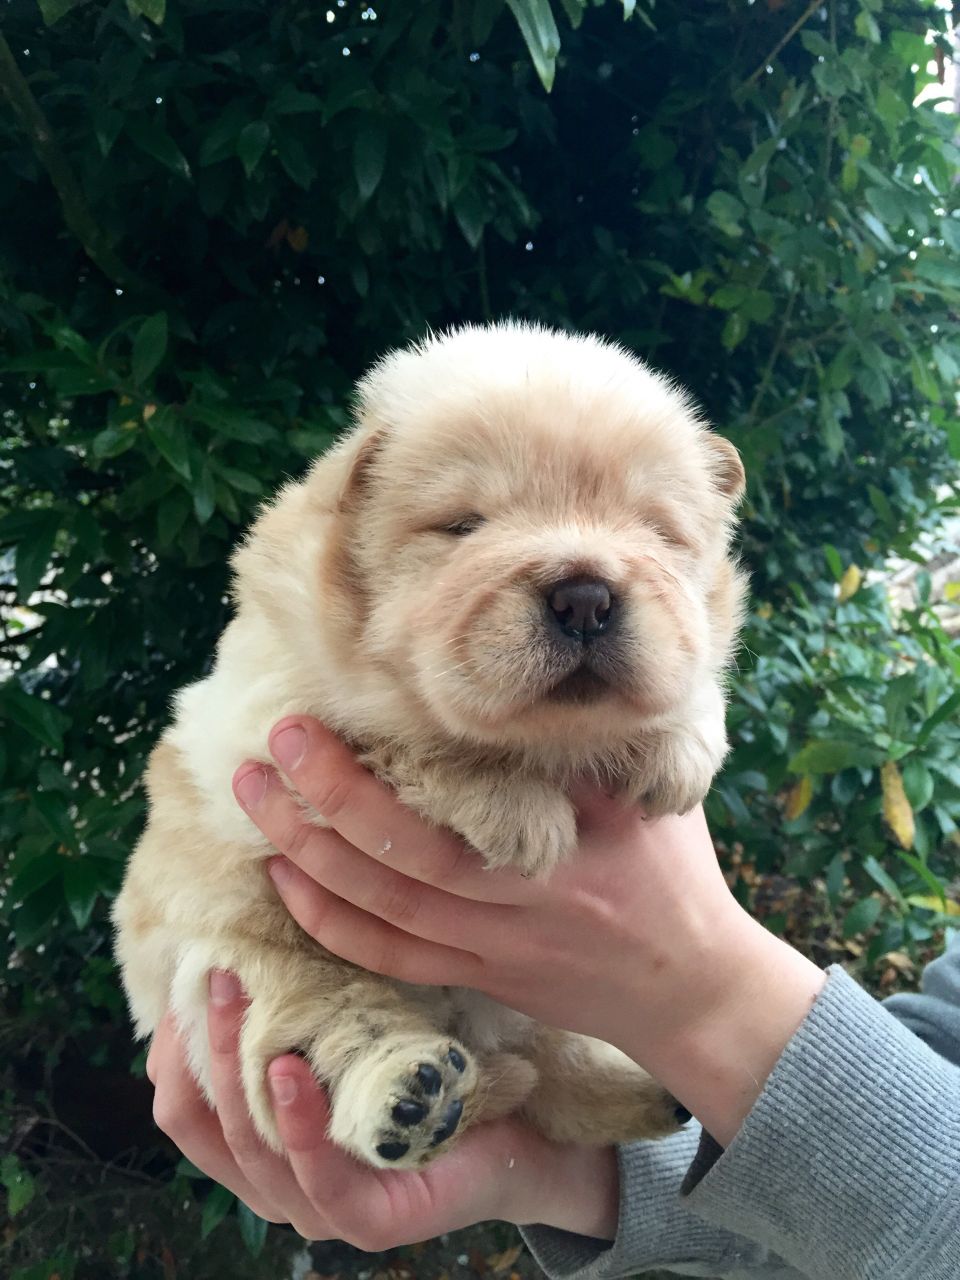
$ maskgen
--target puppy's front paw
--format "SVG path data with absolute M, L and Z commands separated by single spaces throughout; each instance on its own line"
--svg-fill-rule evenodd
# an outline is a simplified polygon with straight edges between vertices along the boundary
M 570 802 L 557 792 L 531 789 L 496 797 L 489 811 L 471 823 L 464 822 L 459 828 L 462 835 L 483 854 L 486 865 L 491 868 L 512 866 L 528 876 L 546 876 L 575 850 L 577 839 L 576 814 Z
M 378 1052 L 373 1062 L 367 1057 L 351 1067 L 335 1090 L 330 1128 L 330 1138 L 377 1168 L 417 1169 L 448 1148 L 456 1132 L 471 1118 L 478 1073 L 472 1057 L 463 1046 L 455 1042 L 424 1037 L 397 1037 L 395 1043 Z
M 707 779 L 705 784 L 702 778 L 663 777 L 657 780 L 654 786 L 641 792 L 636 798 L 646 814 L 651 817 L 657 817 L 675 814 L 686 814 L 701 802 L 709 789 L 711 778 Z
M 624 784 L 623 793 L 627 798 L 640 805 L 650 817 L 687 813 L 703 800 L 709 789 L 722 757 L 713 758 L 703 743 L 693 738 L 666 739 L 651 749 L 638 773 Z

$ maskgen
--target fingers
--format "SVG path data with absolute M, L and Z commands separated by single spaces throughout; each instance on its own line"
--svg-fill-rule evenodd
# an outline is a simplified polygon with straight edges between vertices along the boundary
M 273 770 L 267 769 L 264 791 L 252 818 L 275 847 L 286 854 L 307 876 L 344 901 L 421 938 L 463 950 L 471 950 L 471 939 L 489 941 L 498 930 L 512 927 L 512 921 L 503 921 L 515 908 L 472 901 L 416 880 L 355 849 L 334 830 L 319 828 L 305 819 L 302 809 Z
M 268 1074 L 275 1097 L 277 1123 L 298 1182 L 312 1202 L 322 1206 L 337 1237 L 373 1253 L 425 1239 L 489 1218 L 505 1203 L 504 1180 L 514 1179 L 513 1168 L 523 1163 L 525 1183 L 542 1182 L 543 1171 L 534 1168 L 528 1153 L 532 1144 L 546 1150 L 549 1145 L 515 1122 L 481 1126 L 467 1133 L 451 1154 L 436 1161 L 423 1174 L 411 1172 L 381 1172 L 362 1164 L 324 1138 L 330 1115 L 323 1095 L 309 1090 L 310 1072 L 304 1061 L 292 1055 L 271 1062 Z
M 452 834 L 428 824 L 399 802 L 391 790 L 355 761 L 352 751 L 313 719 L 300 717 L 281 720 L 270 734 L 270 750 L 299 793 L 350 845 L 415 879 L 479 901 L 498 902 L 526 901 L 531 895 L 526 881 L 513 871 L 486 872 L 478 855 Z
M 329 1104 L 323 1092 L 317 1089 L 308 1065 L 294 1054 L 273 1060 L 268 1070 L 268 1082 L 274 1102 L 277 1123 L 290 1163 L 291 1170 L 309 1203 L 322 1208 L 325 1221 L 329 1223 L 329 1234 L 369 1249 L 368 1234 L 374 1222 L 384 1222 L 388 1208 L 378 1172 L 360 1163 L 330 1142 L 326 1135 L 330 1118 Z
M 215 971 L 210 976 L 210 996 L 207 1021 L 212 1083 L 222 1139 L 239 1171 L 260 1202 L 269 1206 L 269 1212 L 260 1214 L 273 1220 L 290 1221 L 298 1230 L 309 1225 L 314 1238 L 321 1238 L 325 1226 L 299 1187 L 287 1161 L 266 1147 L 253 1126 L 240 1078 L 238 1050 L 240 1033 L 247 1002 L 234 974 Z
M 186 1061 L 186 1056 L 171 1015 L 167 1014 L 161 1022 L 154 1036 L 149 1055 L 149 1077 L 155 1085 L 153 1114 L 158 1127 L 173 1141 L 187 1159 L 201 1171 L 233 1192 L 260 1216 L 273 1221 L 283 1221 L 244 1176 L 225 1141 L 218 1118 L 204 1100 Z
M 365 969 L 410 983 L 432 985 L 464 985 L 482 989 L 486 973 L 484 963 L 478 956 L 465 950 L 428 941 L 408 933 L 342 899 L 314 880 L 289 859 L 273 858 L 267 867 L 278 893 L 300 927 L 329 951 Z

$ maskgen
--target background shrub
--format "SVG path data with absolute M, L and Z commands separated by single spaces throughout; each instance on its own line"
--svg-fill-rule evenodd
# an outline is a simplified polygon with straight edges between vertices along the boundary
M 202 672 L 227 617 L 227 553 L 262 498 L 327 444 L 346 423 L 350 383 L 373 357 L 431 327 L 510 314 L 615 336 L 685 383 L 743 453 L 750 479 L 742 543 L 756 592 L 729 717 L 736 750 L 709 803 L 735 891 L 750 902 L 773 875 L 810 885 L 816 929 L 767 903 L 767 920 L 818 952 L 860 957 L 865 977 L 909 973 L 956 914 L 960 657 L 921 575 L 916 605 L 895 616 L 874 573 L 892 552 L 904 556 L 955 507 L 960 249 L 955 118 L 934 105 L 948 49 L 944 12 L 930 0 L 618 2 L 503 0 L 330 0 L 322 6 L 258 0 L 9 0 L 0 35 L 0 617 L 1 920 L 11 951 L 1 987 L 9 1228 L 0 1255 L 16 1277 L 168 1275 L 200 1222 L 210 1231 L 232 1206 L 155 1145 L 129 1065 L 132 1052 L 110 952 L 106 913 L 144 814 L 138 780 L 175 688 Z M 66 1150 L 96 1176 L 87 1202 L 61 1173 Z M 254 1254 L 263 1246 L 262 1225 L 230 1215 Z M 157 1183 L 183 1211 L 177 1222 L 158 1217 Z

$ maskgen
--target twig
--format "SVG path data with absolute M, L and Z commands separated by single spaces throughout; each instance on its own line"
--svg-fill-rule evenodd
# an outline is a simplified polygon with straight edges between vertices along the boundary
M 785 307 L 779 331 L 752 402 L 748 411 L 748 419 L 753 419 L 769 387 L 775 365 L 783 346 L 798 291 L 798 285 L 794 284 Z
M 493 318 L 490 301 L 485 248 L 485 238 L 481 236 L 477 252 L 477 266 L 481 308 L 484 320 L 490 322 Z
M 0 95 L 6 98 L 14 115 L 27 134 L 36 156 L 46 171 L 57 194 L 66 225 L 80 243 L 88 258 L 105 276 L 119 286 L 139 293 L 158 294 L 158 290 L 131 272 L 115 251 L 90 210 L 80 185 L 47 120 L 19 67 L 5 38 L 0 33 Z
M 759 79 L 769 65 L 822 5 L 823 0 L 811 0 L 810 4 L 753 72 L 743 83 L 740 87 L 741 92 L 748 88 Z

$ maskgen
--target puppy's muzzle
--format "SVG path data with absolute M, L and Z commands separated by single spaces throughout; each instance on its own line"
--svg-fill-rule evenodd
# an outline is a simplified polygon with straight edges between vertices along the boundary
M 612 629 L 616 620 L 616 603 L 607 582 L 586 577 L 573 577 L 554 584 L 544 592 L 547 609 L 547 622 L 556 637 L 562 637 L 569 644 L 589 645 Z

